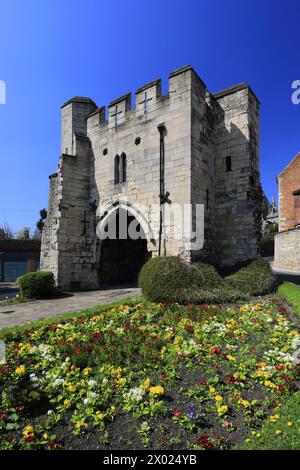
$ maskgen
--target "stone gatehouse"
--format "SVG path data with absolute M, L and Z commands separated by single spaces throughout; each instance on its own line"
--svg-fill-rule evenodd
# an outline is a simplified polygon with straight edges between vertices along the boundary
M 193 67 L 187 66 L 174 71 L 169 76 L 168 93 L 162 96 L 160 79 L 151 82 L 138 89 L 135 94 L 135 107 L 131 107 L 131 93 L 127 94 L 111 102 L 106 110 L 104 106 L 99 107 L 90 98 L 74 97 L 61 107 L 61 155 L 56 173 L 50 176 L 50 190 L 48 214 L 42 237 L 41 269 L 54 272 L 58 286 L 69 289 L 97 288 L 102 282 L 116 282 L 135 279 L 138 271 L 148 256 L 179 255 L 188 260 L 203 259 L 219 265 L 230 265 L 256 257 L 260 251 L 260 227 L 262 194 L 259 169 L 259 102 L 249 86 L 243 83 L 211 95 Z M 167 222 L 164 218 L 164 210 L 176 204 L 194 206 L 201 203 L 204 211 L 204 246 L 192 250 L 194 214 L 184 228 L 182 222 L 172 219 Z M 103 232 L 113 214 L 125 212 L 137 223 L 145 237 L 137 240 L 116 239 L 99 240 L 95 228 Z

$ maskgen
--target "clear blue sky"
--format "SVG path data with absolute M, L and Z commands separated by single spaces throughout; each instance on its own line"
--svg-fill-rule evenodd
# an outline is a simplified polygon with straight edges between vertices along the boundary
M 15 230 L 26 225 L 34 227 L 40 208 L 47 206 L 49 182 L 47 176 L 55 171 L 60 151 L 60 104 L 75 95 L 89 96 L 101 105 L 158 77 L 163 77 L 165 92 L 168 74 L 178 66 L 192 64 L 212 93 L 242 81 L 249 83 L 261 101 L 261 166 L 263 187 L 269 198 L 277 191 L 276 176 L 300 149 L 300 107 L 291 103 L 291 83 L 300 78 L 299 41 L 300 0 L 226 0 L 6 0 L 0 0 L 0 79 L 7 83 L 7 105 L 0 105 L 0 224 L 4 219 Z

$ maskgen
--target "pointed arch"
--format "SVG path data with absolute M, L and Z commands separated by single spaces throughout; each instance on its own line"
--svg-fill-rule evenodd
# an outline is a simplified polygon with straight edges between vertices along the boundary
M 111 216 L 115 213 L 121 209 L 126 211 L 135 218 L 140 225 L 145 235 L 146 239 L 154 245 L 157 245 L 154 237 L 152 231 L 150 224 L 147 220 L 145 216 L 135 206 L 131 204 L 126 201 L 119 200 L 118 203 L 110 206 L 101 218 L 97 226 L 97 235 L 101 242 L 105 233 L 105 229 Z

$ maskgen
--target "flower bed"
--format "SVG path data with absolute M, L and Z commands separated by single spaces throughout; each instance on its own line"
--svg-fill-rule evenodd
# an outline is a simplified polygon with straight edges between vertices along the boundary
M 169 304 L 148 304 L 124 305 L 88 315 L 35 328 L 20 334 L 6 335 L 7 363 L 0 367 L 0 449 L 7 449 L 90 449 L 132 449 L 146 447 L 160 449 L 226 449 L 242 443 L 254 432 L 256 437 L 262 423 L 276 415 L 279 408 L 296 390 L 297 367 L 296 358 L 300 342 L 300 336 L 294 324 L 288 319 L 286 309 L 276 301 L 268 301 L 236 307 L 201 306 Z M 273 439 L 282 439 L 279 433 Z

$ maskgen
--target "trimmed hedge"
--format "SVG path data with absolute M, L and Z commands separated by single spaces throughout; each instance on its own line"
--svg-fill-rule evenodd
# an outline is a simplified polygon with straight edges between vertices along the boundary
M 249 265 L 241 269 L 235 273 L 225 278 L 226 283 L 233 288 L 247 294 L 255 296 L 258 295 L 264 295 L 273 292 L 277 286 L 277 278 L 273 275 L 269 262 L 261 258 L 251 262 Z
M 145 297 L 149 300 L 155 302 L 177 302 L 185 304 L 188 303 L 216 303 L 229 302 L 244 298 L 243 294 L 230 286 L 222 279 L 213 266 L 203 263 L 185 263 L 178 257 L 158 257 L 150 259 L 142 268 L 139 277 L 139 284 Z
M 25 297 L 30 299 L 35 298 L 39 298 L 44 297 L 52 293 L 54 289 L 54 277 L 53 273 L 44 271 L 36 272 L 28 273 L 23 275 L 18 278 L 18 284 L 20 288 L 20 294 Z

